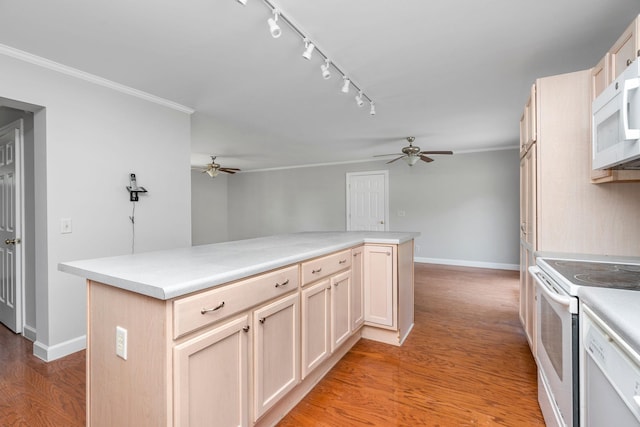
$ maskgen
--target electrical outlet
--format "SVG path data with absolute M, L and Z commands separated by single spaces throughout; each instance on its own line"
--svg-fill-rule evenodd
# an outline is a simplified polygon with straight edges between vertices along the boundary
M 127 360 L 127 330 L 117 325 L 116 330 L 116 355 L 120 357 L 125 360 Z

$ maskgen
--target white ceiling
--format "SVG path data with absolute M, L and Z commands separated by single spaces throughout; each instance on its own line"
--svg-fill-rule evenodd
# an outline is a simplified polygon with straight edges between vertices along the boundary
M 208 154 L 216 154 L 222 166 L 258 169 L 298 165 L 366 160 L 375 155 L 398 152 L 406 143 L 404 137 L 414 135 L 421 149 L 467 151 L 507 148 L 517 146 L 521 110 L 534 78 L 589 68 L 594 65 L 640 11 L 639 0 L 394 0 L 326 0 L 320 1 L 270 0 L 375 102 L 377 114 L 370 117 L 368 102 L 361 108 L 356 107 L 353 90 L 347 95 L 340 92 L 342 78 L 335 70 L 330 80 L 323 80 L 320 73 L 321 57 L 316 54 L 309 62 L 301 57 L 304 48 L 301 38 L 281 21 L 283 33 L 279 39 L 271 38 L 266 21 L 271 12 L 263 0 L 248 0 L 246 7 L 234 0 L 56 0 L 0 0 L 0 43 L 165 98 L 195 110 L 192 149 L 195 163 L 206 163 Z

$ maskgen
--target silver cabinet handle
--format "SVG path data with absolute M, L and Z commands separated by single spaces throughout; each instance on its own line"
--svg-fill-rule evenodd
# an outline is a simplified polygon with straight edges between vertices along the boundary
M 276 283 L 275 286 L 276 288 L 285 286 L 289 283 L 289 279 L 288 279 L 282 283 Z
M 215 307 L 211 308 L 204 308 L 201 310 L 201 314 L 204 315 L 207 313 L 211 312 L 216 311 L 224 307 L 225 303 L 223 300 L 220 304 Z
M 261 324 L 265 324 L 264 323 L 266 320 L 266 318 L 262 317 L 264 318 L 260 318 L 259 321 Z
M 347 262 L 347 261 L 345 258 L 344 260 L 341 260 L 340 259 L 339 264 L 343 264 Z
M 18 238 L 13 238 L 15 239 L 7 239 L 5 240 L 5 244 L 7 244 L 7 245 L 20 243 L 22 241 Z
M 250 326 L 248 325 L 247 325 L 242 328 L 244 332 L 248 332 L 250 330 Z
M 318 268 L 320 269 L 314 270 L 316 269 L 312 270 L 312 274 L 319 273 L 322 271 L 322 268 Z

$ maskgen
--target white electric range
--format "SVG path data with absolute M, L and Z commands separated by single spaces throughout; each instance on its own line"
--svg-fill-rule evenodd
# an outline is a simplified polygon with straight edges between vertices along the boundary
M 615 289 L 640 290 L 640 258 L 620 258 L 589 256 L 550 255 L 540 254 L 536 260 L 536 266 L 530 268 L 530 272 L 536 283 L 536 359 L 539 379 L 538 392 L 539 403 L 548 426 L 563 426 L 576 427 L 581 425 L 580 375 L 579 364 L 581 348 L 580 336 L 578 292 L 581 287 L 593 287 Z

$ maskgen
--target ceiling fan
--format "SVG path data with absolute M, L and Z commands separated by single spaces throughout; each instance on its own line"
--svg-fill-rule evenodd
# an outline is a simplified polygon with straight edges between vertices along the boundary
M 409 146 L 403 147 L 401 151 L 404 154 L 386 163 L 392 163 L 402 158 L 405 158 L 405 160 L 409 166 L 413 166 L 419 159 L 425 162 L 431 162 L 435 160 L 427 155 L 427 154 L 431 155 L 436 154 L 452 155 L 454 153 L 451 151 L 421 151 L 420 147 L 412 145 L 416 137 L 410 136 L 405 139 L 409 142 Z M 377 155 L 373 157 L 380 157 L 394 155 L 394 154 Z
M 207 173 L 210 177 L 214 178 L 221 172 L 229 173 L 230 174 L 234 174 L 241 170 L 236 168 L 229 168 L 223 167 L 215 162 L 217 156 L 211 156 L 211 162 L 205 166 L 201 167 L 195 167 L 192 169 L 200 170 L 204 173 Z

